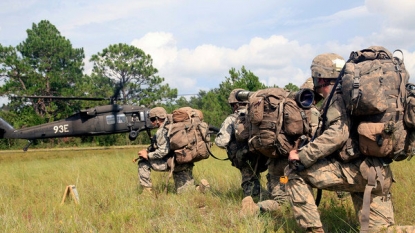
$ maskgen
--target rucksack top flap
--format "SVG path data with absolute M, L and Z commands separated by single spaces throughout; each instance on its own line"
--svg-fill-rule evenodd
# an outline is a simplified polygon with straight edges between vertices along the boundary
M 349 61 L 351 61 L 355 63 L 358 63 L 367 60 L 372 60 L 379 59 L 383 60 L 388 59 L 392 60 L 393 56 L 391 52 L 385 48 L 381 46 L 370 46 L 369 48 L 358 51 L 354 51 L 350 53 Z

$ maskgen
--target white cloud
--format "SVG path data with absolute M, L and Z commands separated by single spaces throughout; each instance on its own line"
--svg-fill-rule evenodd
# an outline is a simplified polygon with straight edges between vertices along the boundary
M 72 1 L 32 0 L 5 0 L 0 3 L 0 12 L 4 19 L 0 24 L 0 44 L 15 46 L 26 38 L 26 30 L 43 19 L 49 20 L 76 48 L 83 47 L 86 55 L 85 64 L 85 72 L 89 74 L 93 66 L 88 61 L 90 56 L 115 43 L 131 43 L 151 55 L 154 61 L 153 65 L 159 70 L 159 75 L 165 78 L 171 87 L 178 88 L 179 93 L 196 93 L 201 89 L 206 90 L 218 87 L 232 67 L 238 70 L 243 66 L 251 71 L 262 81 L 268 85 L 284 86 L 290 82 L 300 86 L 309 75 L 309 65 L 314 56 L 320 53 L 335 52 L 347 59 L 351 51 L 359 50 L 372 45 L 382 45 L 391 50 L 399 48 L 405 50 L 405 61 L 410 72 L 414 73 L 415 29 L 415 2 L 404 0 L 368 0 L 336 2 L 325 1 L 319 2 L 273 1 L 259 0 L 242 4 L 238 0 L 220 1 L 216 0 L 208 1 L 175 0 L 133 1 L 121 0 L 116 2 L 107 0 Z
M 415 1 L 401 0 L 396 0 L 392 1 L 386 0 L 366 0 L 365 3 L 369 11 L 383 16 L 383 23 L 388 27 L 408 28 L 415 29 L 415 19 L 413 16 L 415 13 Z
M 205 44 L 198 46 L 193 50 L 187 49 L 179 49 L 176 45 L 176 40 L 172 34 L 164 32 L 154 32 L 147 34 L 141 38 L 133 40 L 131 44 L 141 49 L 146 53 L 151 55 L 154 61 L 153 65 L 159 70 L 159 74 L 174 88 L 178 88 L 179 92 L 190 93 L 197 92 L 197 88 L 206 89 L 206 84 L 209 83 L 209 87 L 218 87 L 228 73 L 231 68 L 239 69 L 244 66 L 256 75 L 268 85 L 273 85 L 284 86 L 290 82 L 299 85 L 304 81 L 305 73 L 309 73 L 308 70 L 309 64 L 315 52 L 310 45 L 301 45 L 295 41 L 290 41 L 282 36 L 272 36 L 269 38 L 254 38 L 246 44 L 234 49 Z M 298 67 L 307 67 L 307 70 L 302 70 Z

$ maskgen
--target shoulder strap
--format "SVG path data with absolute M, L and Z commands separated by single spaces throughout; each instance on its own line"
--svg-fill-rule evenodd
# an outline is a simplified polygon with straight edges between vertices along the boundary
M 312 142 L 318 134 L 318 132 L 323 132 L 325 129 L 325 125 L 327 121 L 327 114 L 328 108 L 333 97 L 337 87 L 340 82 L 345 71 L 345 67 L 344 65 L 341 71 L 330 93 L 324 106 L 322 116 L 321 114 L 322 124 L 319 124 L 318 128 L 317 128 L 314 135 L 311 140 Z M 346 63 L 350 61 L 350 59 L 346 62 Z M 320 126 L 321 128 L 320 130 L 319 128 Z

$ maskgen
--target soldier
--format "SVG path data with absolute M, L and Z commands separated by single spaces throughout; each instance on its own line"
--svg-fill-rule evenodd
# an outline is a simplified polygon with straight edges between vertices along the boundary
M 235 89 L 229 94 L 228 102 L 234 112 L 228 116 L 222 124 L 220 130 L 215 139 L 215 144 L 221 148 L 226 149 L 228 156 L 233 165 L 240 170 L 242 178 L 241 186 L 243 190 L 243 197 L 250 197 L 259 198 L 260 194 L 260 173 L 266 170 L 266 165 L 265 165 L 267 158 L 263 156 L 256 155 L 248 151 L 246 142 L 238 142 L 235 137 L 235 123 L 238 116 L 246 114 L 247 101 L 238 101 L 235 96 L 236 92 L 244 89 Z
M 255 203 L 251 197 L 245 197 L 242 201 L 242 208 L 240 212 L 240 216 L 249 216 L 258 214 L 261 212 L 268 212 L 275 211 L 279 210 L 282 205 L 288 201 L 288 197 L 285 190 L 285 184 L 280 183 L 280 177 L 284 176 L 284 172 L 285 168 L 288 164 L 288 160 L 279 158 L 269 158 L 268 164 L 267 185 L 267 189 L 271 196 L 271 199 L 262 201 Z M 313 135 L 318 125 L 319 111 L 314 104 L 311 108 L 311 121 L 312 135 Z M 312 78 L 308 78 L 300 87 L 301 90 L 306 88 L 314 90 L 314 87 Z M 321 95 L 320 97 L 314 97 L 315 103 L 322 99 Z
M 146 192 L 152 193 L 152 184 L 150 175 L 151 173 L 151 169 L 158 171 L 167 171 L 173 168 L 173 177 L 177 193 L 182 193 L 187 190 L 195 188 L 192 172 L 194 164 L 192 163 L 180 164 L 174 165 L 173 153 L 170 150 L 169 146 L 168 131 L 165 127 L 165 124 L 168 123 L 166 110 L 161 107 L 155 107 L 149 111 L 148 116 L 152 125 L 158 129 L 155 136 L 155 141 L 153 146 L 153 150 L 149 151 L 146 149 L 140 150 L 138 153 L 140 159 L 138 163 L 138 171 L 140 184 Z M 201 179 L 201 185 L 195 187 L 196 189 L 204 193 L 210 186 L 206 179 Z
M 323 106 L 329 104 L 326 119 L 321 126 L 326 128 L 323 132 L 319 127 L 317 137 L 299 150 L 292 150 L 289 155 L 289 160 L 292 170 L 289 174 L 289 179 L 286 187 L 297 223 L 308 232 L 324 232 L 319 213 L 313 197 L 312 188 L 350 192 L 362 229 L 369 228 L 370 231 L 376 231 L 383 227 L 387 227 L 394 224 L 393 206 L 390 197 L 390 190 L 393 179 L 389 165 L 383 164 L 382 159 L 374 157 L 359 157 L 346 162 L 341 161 L 338 155 L 350 136 L 350 118 L 347 114 L 345 104 L 340 93 L 335 92 L 329 103 L 327 98 Z M 313 80 L 316 92 L 323 94 L 324 98 L 328 97 L 338 75 L 344 64 L 344 60 L 340 56 L 333 54 L 322 54 L 314 58 L 311 67 Z M 370 193 L 371 197 L 370 206 L 366 209 L 362 209 L 365 187 L 368 182 L 367 178 L 371 169 L 378 171 L 377 184 Z M 366 217 L 361 213 L 365 211 L 369 212 Z

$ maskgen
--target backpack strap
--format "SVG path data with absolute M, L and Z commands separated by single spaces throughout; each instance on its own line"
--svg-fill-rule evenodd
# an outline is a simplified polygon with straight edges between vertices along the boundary
M 403 77 L 402 75 L 402 71 L 401 66 L 404 62 L 403 53 L 401 50 L 397 49 L 392 53 L 399 52 L 402 54 L 402 60 L 401 60 L 397 58 L 392 60 L 395 65 L 395 70 L 398 74 L 399 72 L 400 79 L 400 83 L 398 96 L 397 101 L 397 107 L 396 111 L 404 111 L 403 103 L 405 102 L 407 95 L 406 89 L 405 87 L 407 80 L 408 82 L 408 77 Z
M 175 155 L 172 156 L 172 157 L 167 160 L 168 166 L 170 166 L 170 170 L 168 175 L 166 179 L 165 188 L 165 192 L 167 195 L 168 191 L 168 186 L 169 180 L 172 176 L 175 166 Z M 170 163 L 169 165 L 169 161 L 171 161 Z
M 278 114 L 279 118 L 278 120 L 278 124 L 276 128 L 276 131 L 275 136 L 276 136 L 275 140 L 277 140 L 279 134 L 281 129 L 282 129 L 283 119 L 283 111 L 284 107 L 285 99 L 279 103 L 278 108 Z
M 307 134 L 308 135 L 310 131 L 310 124 L 309 124 L 307 116 L 305 112 L 302 108 L 299 107 L 300 111 L 300 114 L 302 119 L 303 125 L 303 130 L 304 128 L 303 134 Z
M 368 182 L 365 188 L 364 194 L 363 197 L 363 201 L 361 219 L 361 231 L 359 232 L 368 232 L 369 228 L 370 209 L 371 197 L 371 193 L 373 189 L 377 187 L 377 184 L 378 180 L 381 186 L 382 192 L 383 194 L 384 192 L 384 176 L 383 178 L 381 167 L 383 166 L 380 161 L 380 159 L 369 159 L 371 160 L 373 164 L 369 168 L 368 178 Z

